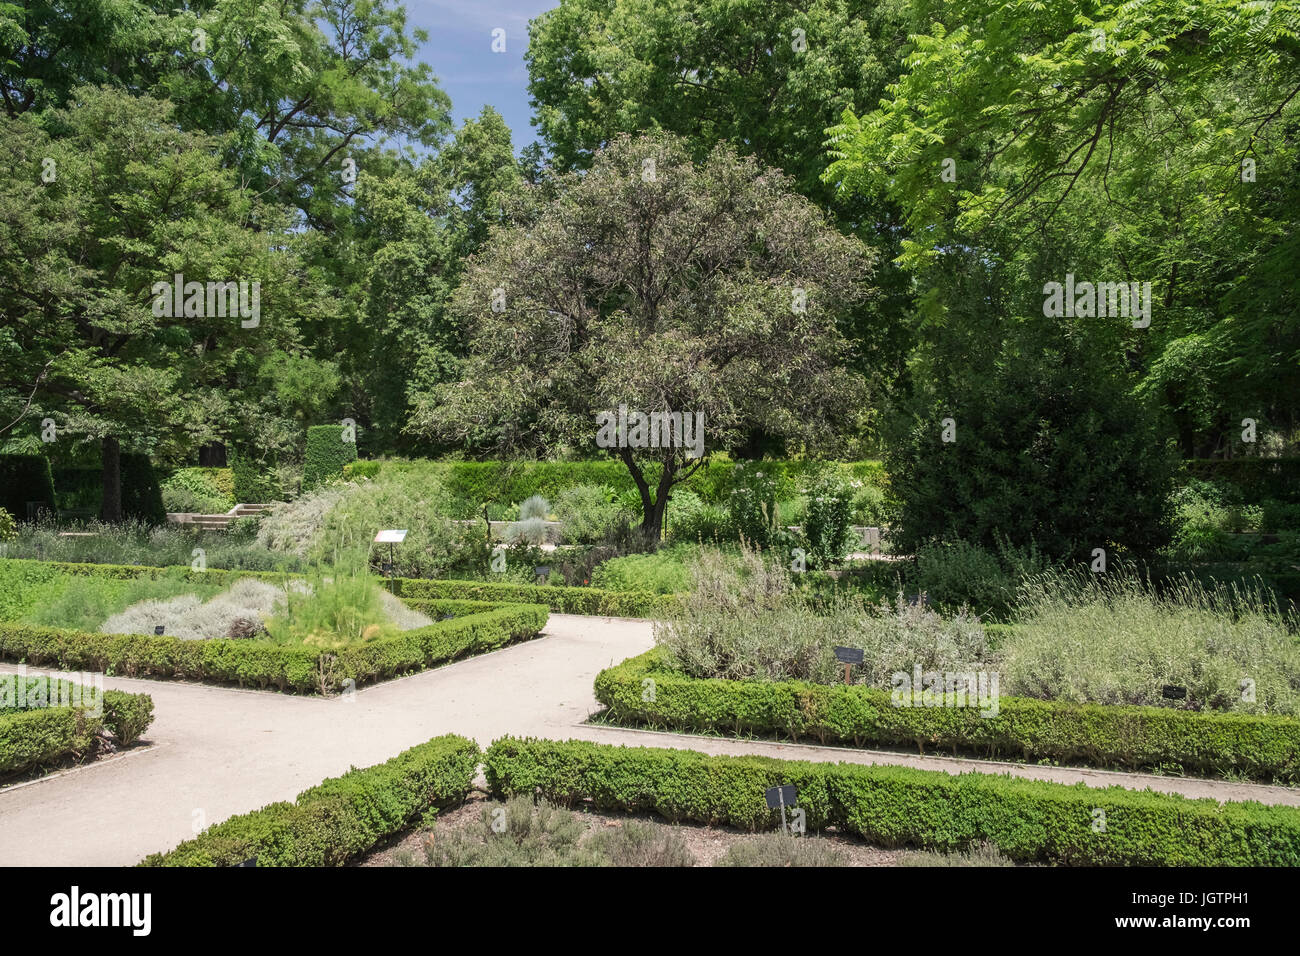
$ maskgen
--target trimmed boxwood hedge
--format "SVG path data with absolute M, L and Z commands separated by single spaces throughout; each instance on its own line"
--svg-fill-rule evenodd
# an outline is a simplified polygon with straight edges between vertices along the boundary
M 356 685 L 410 673 L 535 636 L 546 624 L 548 609 L 538 605 L 513 605 L 476 612 L 353 647 L 325 653 L 315 648 L 279 645 L 253 640 L 216 639 L 188 641 L 165 635 L 112 635 L 0 622 L 0 659 L 63 669 L 110 672 L 131 677 L 174 678 L 221 682 L 286 691 L 336 693 L 351 679 Z
M 987 840 L 1012 860 L 1080 865 L 1241 866 L 1300 866 L 1300 809 L 1247 802 L 1229 803 L 1113 787 L 1096 788 L 977 773 L 955 775 L 893 766 L 815 763 L 756 757 L 714 757 L 692 751 L 600 745 L 586 742 L 505 738 L 494 742 L 485 755 L 486 778 L 493 795 L 538 794 L 563 805 L 590 800 L 597 808 L 655 813 L 669 820 L 732 826 L 752 831 L 779 827 L 779 812 L 768 808 L 763 795 L 768 787 L 794 783 L 810 830 L 833 826 L 886 847 L 914 846 L 953 852 Z M 1105 829 L 1094 830 L 1097 809 L 1104 811 Z
M 343 440 L 344 429 L 343 425 L 318 425 L 307 428 L 302 484 L 304 491 L 325 481 L 343 477 L 345 465 L 357 458 L 357 442 Z M 360 428 L 355 430 L 355 437 L 360 438 Z
M 20 680 L 26 684 L 20 695 L 15 687 L 13 706 L 0 707 L 0 775 L 6 775 L 57 762 L 66 758 L 86 755 L 95 749 L 101 730 L 113 735 L 121 745 L 130 745 L 147 729 L 153 718 L 153 701 L 148 695 L 109 690 L 103 691 L 102 714 L 92 714 L 95 690 L 78 688 L 73 682 L 44 676 L 0 675 L 0 680 Z M 88 703 L 75 705 L 51 703 L 78 699 Z M 22 708 L 16 705 L 17 699 L 27 702 Z
M 673 598 L 640 591 L 611 591 L 588 587 L 535 585 L 428 579 L 395 579 L 397 595 L 405 599 L 456 598 L 506 602 L 520 602 L 544 604 L 557 613 L 627 617 L 647 617 L 661 612 Z
M 256 857 L 256 866 L 340 866 L 419 821 L 426 812 L 461 803 L 469 790 L 481 754 L 475 741 L 448 734 L 413 747 L 383 764 L 348 772 L 301 793 L 294 802 L 275 803 L 254 812 L 232 817 L 166 853 L 151 854 L 140 866 L 231 866 Z
M 692 678 L 662 667 L 661 651 L 655 649 L 597 674 L 594 693 L 614 722 L 723 734 L 770 734 L 828 744 L 903 746 L 973 752 L 986 756 L 1137 769 L 1178 764 L 1187 772 L 1205 775 L 1242 774 L 1259 779 L 1300 780 L 1300 720 L 1281 716 L 1187 711 L 1154 707 L 1081 704 L 1001 696 L 996 717 L 982 717 L 976 708 L 893 707 L 890 691 L 859 686 L 823 685 L 793 681 L 738 681 Z M 654 681 L 654 695 L 645 693 L 647 678 Z

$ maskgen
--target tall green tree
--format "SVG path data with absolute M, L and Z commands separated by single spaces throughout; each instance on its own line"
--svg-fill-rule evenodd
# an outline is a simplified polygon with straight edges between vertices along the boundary
M 823 181 L 825 130 L 847 110 L 872 110 L 899 73 L 911 13 L 905 0 L 650 0 L 565 0 L 532 22 L 527 58 L 535 117 L 554 167 L 562 171 L 586 168 L 597 151 L 619 134 L 661 129 L 681 136 L 694 157 L 701 161 L 720 143 L 790 175 L 796 190 L 829 211 L 837 226 L 882 251 L 882 262 L 874 281 L 876 294 L 841 314 L 841 329 L 857 346 L 858 369 L 880 388 L 892 386 L 902 373 L 909 341 L 910 279 L 891 263 L 899 252 L 899 213 L 883 192 L 844 194 Z
M 1096 332 L 1094 347 L 1128 355 L 1139 394 L 1158 399 L 1170 414 L 1184 455 L 1242 452 L 1239 421 L 1248 416 L 1285 429 L 1300 425 L 1300 317 L 1295 306 L 1296 273 L 1284 264 L 1295 257 L 1297 131 L 1300 109 L 1300 6 L 1292 2 L 1252 3 L 1241 0 L 1154 0 L 1140 4 L 1043 0 L 928 0 L 916 3 L 918 24 L 905 70 L 874 112 L 848 112 L 831 132 L 829 182 L 847 194 L 888 195 L 905 211 L 908 233 L 900 260 L 930 292 L 921 302 L 926 320 L 940 322 L 952 304 L 941 299 L 933 273 L 951 248 L 974 249 L 1009 276 L 1015 313 L 1040 307 L 1045 283 L 1073 273 L 1082 281 L 1150 281 L 1156 309 L 1148 329 L 1133 329 L 1118 321 Z
M 330 367 L 303 355 L 298 323 L 303 315 L 331 311 L 326 290 L 309 280 L 297 256 L 291 216 L 257 200 L 221 162 L 218 140 L 178 130 L 169 104 L 117 91 L 85 87 L 73 91 L 67 107 L 50 113 L 43 125 L 29 114 L 0 119 L 5 166 L 14 172 L 0 184 L 0 378 L 0 417 L 26 429 L 52 418 L 59 442 L 99 442 L 104 460 L 104 518 L 120 518 L 119 449 L 177 454 L 242 426 L 256 429 L 293 411 L 284 398 L 292 359 L 301 398 L 304 378 L 329 387 Z M 178 273 L 185 282 L 247 282 L 246 313 L 218 315 L 208 299 L 183 312 L 160 307 L 157 285 L 172 286 Z M 247 227 L 255 212 L 262 226 L 258 232 Z
M 811 202 L 794 192 L 788 178 L 720 145 L 699 165 L 682 139 L 662 134 L 634 138 L 621 135 L 597 155 L 589 172 L 562 176 L 553 189 L 527 187 L 510 226 L 497 230 L 470 262 L 453 299 L 453 311 L 471 327 L 472 351 L 459 380 L 418 395 L 413 430 L 461 440 L 491 435 L 500 452 L 517 454 L 565 448 L 608 453 L 625 464 L 640 492 L 646 534 L 658 537 L 670 490 L 704 464 L 709 454 L 756 427 L 784 437 L 815 455 L 834 452 L 837 437 L 858 423 L 866 407 L 861 379 L 846 369 L 852 350 L 836 329 L 836 316 L 864 294 L 873 254 L 859 240 L 839 234 Z M 702 415 L 700 444 L 684 448 L 684 433 L 655 447 L 641 444 L 634 425 L 602 442 L 598 417 L 623 407 L 644 414 Z

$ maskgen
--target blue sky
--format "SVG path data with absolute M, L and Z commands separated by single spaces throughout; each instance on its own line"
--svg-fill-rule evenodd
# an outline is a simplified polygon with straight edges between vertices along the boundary
M 493 106 L 504 118 L 511 131 L 515 152 L 537 138 L 535 128 L 530 124 L 531 112 L 528 104 L 527 73 L 523 57 L 527 47 L 527 22 L 542 12 L 558 5 L 558 0 L 405 0 L 409 29 L 423 28 L 429 32 L 429 40 L 421 45 L 418 57 L 433 68 L 443 89 L 451 96 L 453 117 L 457 126 L 467 117 L 477 116 L 485 104 Z M 506 53 L 492 53 L 492 32 L 496 27 L 505 30 Z

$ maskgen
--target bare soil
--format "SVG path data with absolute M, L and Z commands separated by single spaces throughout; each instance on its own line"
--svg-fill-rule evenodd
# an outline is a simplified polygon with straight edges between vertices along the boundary
M 732 845 L 755 835 L 728 827 L 715 827 L 685 823 L 671 824 L 656 816 L 606 812 L 576 806 L 573 810 L 583 817 L 589 832 L 609 827 L 620 827 L 629 819 L 642 819 L 675 832 L 681 837 L 698 866 L 712 866 Z M 904 851 L 883 849 L 869 845 L 854 837 L 839 835 L 832 830 L 817 834 L 816 838 L 826 840 L 847 858 L 849 867 L 885 867 L 895 865 Z M 400 837 L 397 841 L 362 858 L 356 866 L 394 866 L 398 854 L 405 851 L 414 855 L 417 860 L 423 860 L 423 846 L 432 831 L 418 828 Z M 479 790 L 471 793 L 464 804 L 438 814 L 435 827 L 442 833 L 475 825 L 480 819 L 484 806 L 496 803 Z

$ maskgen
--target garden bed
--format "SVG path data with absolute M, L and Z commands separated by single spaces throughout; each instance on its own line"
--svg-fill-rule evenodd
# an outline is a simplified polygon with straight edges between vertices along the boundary
M 768 788 L 793 784 L 810 833 L 831 827 L 883 847 L 913 847 L 952 851 L 987 843 L 1013 861 L 1075 865 L 1244 866 L 1300 866 L 1300 809 L 1251 803 L 1226 803 L 1113 787 L 1102 789 L 975 773 L 957 775 L 899 767 L 798 762 L 756 757 L 714 757 L 691 751 L 619 747 L 583 742 L 504 738 L 495 742 L 485 754 L 486 778 L 492 795 L 533 794 L 567 807 L 589 803 L 597 809 L 655 814 L 672 822 L 689 821 L 756 831 L 778 829 L 781 815 L 764 800 Z
M 549 613 L 546 605 L 497 601 L 464 601 L 441 598 L 413 601 L 439 618 L 427 625 L 340 647 L 325 648 L 252 639 L 214 638 L 191 641 L 167 634 L 103 633 L 57 627 L 47 627 L 0 619 L 0 660 L 57 668 L 113 673 L 131 677 L 190 679 L 299 692 L 335 693 L 346 688 L 398 676 L 535 637 L 544 627 Z M 10 562 L 21 567 L 15 579 L 33 584 L 61 572 L 94 576 L 127 577 L 160 574 L 164 569 L 94 565 L 43 565 L 38 562 Z M 285 580 L 285 575 L 212 570 L 185 572 L 188 579 L 208 585 L 230 585 L 243 578 Z
M 912 747 L 1001 758 L 1130 769 L 1173 769 L 1206 775 L 1239 775 L 1291 783 L 1300 780 L 1300 720 L 1291 717 L 1188 711 L 1154 707 L 1084 704 L 999 696 L 997 714 L 985 717 L 975 707 L 894 707 L 890 691 L 857 685 L 826 685 L 797 681 L 744 681 L 689 677 L 663 667 L 663 651 L 655 649 L 597 674 L 594 694 L 606 710 L 603 716 L 613 723 L 723 735 L 758 735 L 852 746 Z

